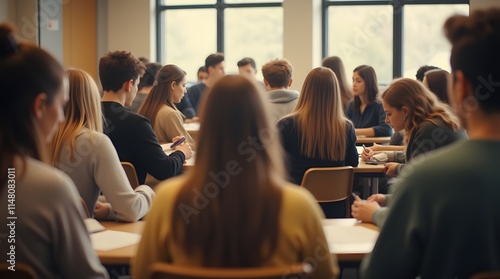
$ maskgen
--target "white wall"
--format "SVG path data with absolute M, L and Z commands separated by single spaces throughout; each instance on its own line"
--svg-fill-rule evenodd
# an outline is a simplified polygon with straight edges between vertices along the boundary
M 290 61 L 294 68 L 292 89 L 300 90 L 305 78 L 312 68 L 316 67 L 321 65 L 321 0 L 284 0 L 283 4 L 284 10 L 284 36 L 283 41 L 284 57 Z

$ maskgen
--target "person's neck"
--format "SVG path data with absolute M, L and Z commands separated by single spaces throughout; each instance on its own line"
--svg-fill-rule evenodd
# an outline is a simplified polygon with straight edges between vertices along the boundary
M 145 87 L 141 88 L 142 89 L 138 91 L 138 93 L 147 94 L 149 94 L 153 87 L 154 86 L 149 86 Z
M 478 110 L 469 114 L 467 118 L 467 123 L 469 139 L 474 140 L 500 140 L 500 113 L 495 113 L 486 115 L 483 111 Z
M 368 99 L 366 94 L 361 94 L 363 95 L 359 95 L 360 101 L 361 101 L 361 105 L 362 105 L 366 106 L 368 103 Z
M 287 90 L 290 88 L 288 87 L 270 87 L 269 91 L 280 90 Z
M 101 99 L 102 102 L 115 102 L 120 104 L 123 106 L 125 106 L 126 95 L 122 92 L 118 91 L 119 92 L 108 91 L 104 91 L 103 95 Z
M 209 76 L 206 81 L 205 83 L 206 87 L 210 87 L 209 88 L 213 87 L 213 85 L 218 81 L 216 80 L 213 78 L 212 78 Z

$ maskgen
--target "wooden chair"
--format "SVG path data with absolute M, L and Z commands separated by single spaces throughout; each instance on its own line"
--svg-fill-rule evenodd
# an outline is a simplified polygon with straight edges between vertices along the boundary
M 151 265 L 150 279 L 244 279 L 296 279 L 305 279 L 309 277 L 313 270 L 310 264 L 304 263 L 283 267 L 270 267 L 248 268 L 211 268 L 179 266 L 158 262 Z
M 83 198 L 81 197 L 80 196 L 80 201 L 84 209 L 86 216 L 86 218 L 90 218 L 90 214 L 87 206 Z
M 15 271 L 10 270 L 8 269 L 9 265 L 9 264 L 5 263 L 1 263 L 0 266 L 0 278 L 5 279 L 34 279 L 38 278 L 35 273 L 34 271 L 29 265 L 21 263 L 16 263 L 15 267 Z
M 491 271 L 489 272 L 483 272 L 477 273 L 470 277 L 470 279 L 500 279 L 500 271 Z
M 319 203 L 344 201 L 346 209 L 346 217 L 350 218 L 350 197 L 352 193 L 353 180 L 354 176 L 354 169 L 350 166 L 346 166 L 344 167 L 312 168 L 308 169 L 304 175 L 301 186 L 309 190 Z
M 136 171 L 134 165 L 129 162 L 121 162 L 121 164 L 133 189 L 137 188 L 140 185 L 138 179 Z

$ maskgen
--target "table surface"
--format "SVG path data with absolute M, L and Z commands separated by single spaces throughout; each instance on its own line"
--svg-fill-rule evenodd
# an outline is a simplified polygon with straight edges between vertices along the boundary
M 392 137 L 373 137 L 357 136 L 357 140 L 356 143 L 359 144 L 368 144 L 379 143 L 377 144 L 384 143 L 389 143 L 391 138 Z
M 96 251 L 97 254 L 103 265 L 129 265 L 131 260 L 134 256 L 139 245 L 133 245 L 131 246 L 125 247 L 108 251 Z M 105 228 L 107 230 L 114 230 L 141 234 L 145 223 L 142 221 L 131 223 L 124 223 L 107 221 L 101 223 Z M 374 224 L 366 223 L 360 223 L 353 219 L 326 219 L 322 221 L 323 225 L 344 226 L 362 226 L 374 230 L 379 230 Z M 364 257 L 366 253 L 353 252 L 353 253 L 345 252 L 347 253 L 335 254 L 339 262 L 354 262 L 359 261 Z

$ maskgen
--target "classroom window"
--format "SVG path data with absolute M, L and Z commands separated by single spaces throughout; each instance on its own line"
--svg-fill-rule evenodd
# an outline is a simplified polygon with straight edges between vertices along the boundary
M 448 60 L 450 47 L 445 38 L 442 29 L 443 22 L 451 15 L 456 13 L 468 15 L 469 9 L 469 0 L 391 0 L 387 1 L 371 0 L 323 0 L 323 56 L 338 55 L 345 61 L 346 71 L 352 71 L 353 67 L 363 64 L 372 65 L 376 71 L 381 84 L 386 84 L 391 81 L 393 77 L 403 76 L 414 77 L 416 71 L 421 65 L 430 64 L 449 70 L 449 64 Z
M 273 58 L 283 57 L 283 15 L 282 0 L 158 0 L 157 9 L 157 54 L 159 62 L 163 64 L 175 64 L 186 70 L 188 81 L 196 81 L 196 70 L 204 64 L 206 56 L 217 51 L 225 53 L 225 65 L 227 73 L 237 73 L 237 62 L 244 57 L 251 57 L 256 61 L 259 72 L 258 78 L 261 79 L 260 70 L 262 64 Z

